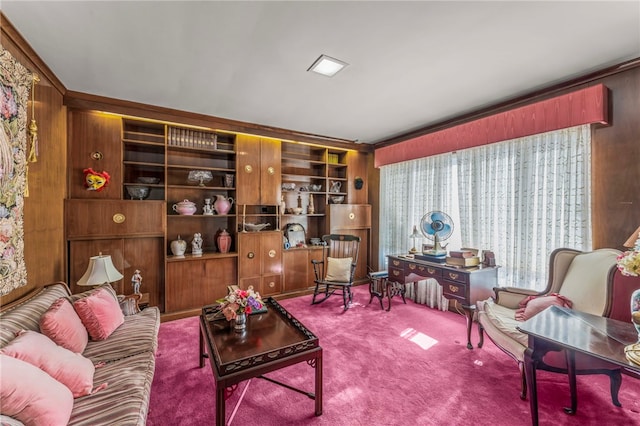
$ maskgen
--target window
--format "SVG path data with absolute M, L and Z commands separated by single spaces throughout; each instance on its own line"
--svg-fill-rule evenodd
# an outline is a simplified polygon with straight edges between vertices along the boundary
M 499 275 L 500 285 L 522 287 L 540 290 L 546 286 L 549 254 L 556 248 L 565 247 L 591 251 L 590 142 L 590 127 L 585 125 L 441 155 L 381 167 L 381 221 L 380 234 L 381 264 L 386 263 L 386 255 L 407 252 L 412 243 L 408 237 L 426 212 L 433 210 L 442 210 L 451 216 L 455 223 L 454 236 L 446 241 L 449 249 L 471 247 L 494 250 L 497 263 L 502 266 Z

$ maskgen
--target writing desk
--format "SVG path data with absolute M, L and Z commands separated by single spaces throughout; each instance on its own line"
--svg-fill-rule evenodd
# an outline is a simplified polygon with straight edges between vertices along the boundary
M 487 267 L 482 265 L 466 268 L 459 268 L 454 266 L 420 260 L 404 255 L 393 255 L 388 257 L 388 280 L 402 284 L 413 283 L 430 278 L 436 279 L 443 288 L 443 297 L 458 301 L 466 315 L 467 323 L 467 349 L 473 349 L 471 342 L 471 331 L 476 302 L 494 296 L 493 288 L 497 286 L 497 272 L 499 267 Z

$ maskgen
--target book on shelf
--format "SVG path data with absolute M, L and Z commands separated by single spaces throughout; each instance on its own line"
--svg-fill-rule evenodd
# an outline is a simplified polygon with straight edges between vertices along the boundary
M 457 251 L 449 251 L 449 257 L 460 258 L 470 258 L 475 256 L 474 252 L 470 250 L 461 250 Z
M 446 259 L 446 264 L 455 266 L 468 267 L 476 266 L 480 264 L 480 260 L 477 256 L 465 258 L 461 258 L 448 256 Z

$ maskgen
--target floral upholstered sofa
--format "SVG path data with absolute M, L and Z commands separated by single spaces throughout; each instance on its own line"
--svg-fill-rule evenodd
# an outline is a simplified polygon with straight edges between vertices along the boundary
M 95 324 L 86 327 L 83 351 L 75 351 L 58 344 L 60 330 L 52 319 L 64 310 L 66 317 L 78 315 L 75 320 L 76 330 L 89 323 L 79 308 L 105 305 L 122 307 L 112 287 L 107 284 L 83 293 L 71 295 L 68 286 L 61 282 L 45 286 L 2 308 L 0 315 L 0 388 L 2 395 L 0 425 L 38 424 L 103 425 L 145 425 L 155 365 L 155 357 L 160 320 L 158 307 L 151 307 L 134 314 L 124 315 L 122 310 L 112 316 L 119 320 L 103 335 L 95 339 Z M 68 368 L 67 372 L 49 371 L 50 368 Z M 104 322 L 104 317 L 97 316 L 93 319 Z M 61 361 L 55 364 L 58 355 Z

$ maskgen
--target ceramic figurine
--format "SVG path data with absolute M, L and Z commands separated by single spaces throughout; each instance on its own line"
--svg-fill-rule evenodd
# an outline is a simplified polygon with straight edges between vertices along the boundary
M 213 208 L 211 204 L 211 199 L 209 198 L 207 198 L 204 200 L 205 204 L 203 208 L 203 215 L 213 215 Z
M 142 280 L 142 277 L 139 270 L 136 269 L 131 279 L 131 281 L 133 288 L 134 294 L 141 294 L 140 291 L 141 284 Z
M 192 242 L 192 255 L 197 256 L 203 255 L 202 254 L 202 245 L 203 241 L 202 238 L 201 233 L 195 233 Z
M 310 194 L 309 197 L 309 201 L 307 209 L 308 214 L 314 214 L 315 212 L 315 208 L 314 204 L 313 195 Z

